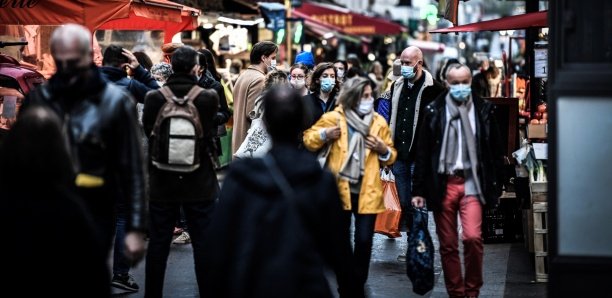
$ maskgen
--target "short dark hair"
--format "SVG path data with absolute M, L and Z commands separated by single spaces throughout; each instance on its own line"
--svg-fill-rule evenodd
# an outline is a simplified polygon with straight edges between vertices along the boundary
M 171 62 L 172 68 L 174 73 L 183 74 L 189 74 L 194 67 L 198 62 L 198 54 L 192 47 L 186 46 L 182 46 L 173 53 Z
M 125 63 L 129 63 L 129 59 L 125 56 L 123 54 L 123 48 L 116 45 L 109 45 L 105 50 L 103 56 L 103 66 L 119 67 L 123 64 Z
M 261 41 L 263 42 L 259 42 L 254 45 L 250 54 L 250 60 L 251 64 L 258 64 L 262 62 L 261 57 L 262 56 L 268 56 L 278 51 L 278 46 L 274 43 L 270 41 Z
M 273 144 L 284 143 L 295 143 L 297 145 L 301 134 L 305 125 L 305 109 L 302 97 L 295 89 L 285 86 L 277 86 L 272 88 L 264 94 L 263 101 L 264 110 L 263 119 Z

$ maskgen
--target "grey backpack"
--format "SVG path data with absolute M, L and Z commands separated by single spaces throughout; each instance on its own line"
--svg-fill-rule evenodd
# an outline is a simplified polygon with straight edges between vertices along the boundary
M 200 120 L 200 116 L 198 111 L 193 102 L 204 89 L 195 84 L 191 89 L 184 97 L 180 98 L 175 96 L 168 86 L 164 86 L 159 90 L 166 100 L 158 114 L 150 137 L 151 145 L 151 156 L 153 165 L 161 170 L 177 172 L 191 172 L 199 168 L 200 164 L 200 151 L 202 148 L 204 132 Z

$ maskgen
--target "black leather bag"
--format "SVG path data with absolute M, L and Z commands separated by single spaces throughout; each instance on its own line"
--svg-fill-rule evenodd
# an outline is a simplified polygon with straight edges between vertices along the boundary
M 407 274 L 413 285 L 413 292 L 423 295 L 432 290 L 434 286 L 434 248 L 431 236 L 428 230 L 428 214 L 425 208 L 414 209 L 412 228 L 409 235 L 407 252 L 406 256 Z

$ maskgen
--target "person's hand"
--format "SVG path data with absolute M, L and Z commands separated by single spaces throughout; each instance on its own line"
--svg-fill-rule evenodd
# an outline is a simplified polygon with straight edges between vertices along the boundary
M 137 59 L 133 54 L 133 53 L 126 49 L 123 49 L 122 54 L 129 59 L 129 63 L 125 65 L 127 66 L 133 70 L 139 67 L 140 65 Z
M 386 144 L 382 141 L 382 139 L 376 136 L 371 136 L 371 135 L 366 138 L 366 148 L 370 149 L 376 152 L 380 155 L 384 155 L 388 152 L 388 148 Z
M 145 237 L 144 233 L 140 232 L 133 231 L 127 233 L 125 237 L 125 252 L 126 256 L 136 264 L 144 257 L 145 251 Z
M 334 126 L 336 127 L 327 128 L 325 131 L 325 135 L 327 139 L 328 140 L 334 140 L 339 139 L 340 135 L 341 135 L 341 131 L 339 126 Z
M 424 198 L 419 196 L 414 196 L 416 197 L 413 197 L 411 202 L 413 206 L 413 207 L 418 208 L 423 208 L 424 206 L 425 200 Z

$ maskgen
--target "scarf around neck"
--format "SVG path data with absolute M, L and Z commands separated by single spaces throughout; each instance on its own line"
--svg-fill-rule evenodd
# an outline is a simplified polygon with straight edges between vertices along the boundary
M 471 95 L 467 101 L 461 104 L 451 98 L 450 93 L 446 95 L 445 101 L 450 115 L 445 127 L 439 161 L 438 173 L 450 175 L 454 173 L 454 167 L 458 158 L 462 158 L 463 164 L 471 166 L 471 172 L 479 198 L 482 200 L 482 193 L 477 173 L 478 163 L 478 159 L 476 149 L 476 140 L 469 119 L 469 111 L 473 104 Z M 458 136 L 460 127 L 463 128 L 462 135 L 462 156 L 458 156 L 459 145 L 460 141 Z
M 374 113 L 372 111 L 364 116 L 363 119 L 352 109 L 348 109 L 344 111 L 348 125 L 356 131 L 350 137 L 347 158 L 344 162 L 339 173 L 339 176 L 349 181 L 349 183 L 357 183 L 365 171 L 365 138 L 369 135 L 369 131 L 373 118 Z

